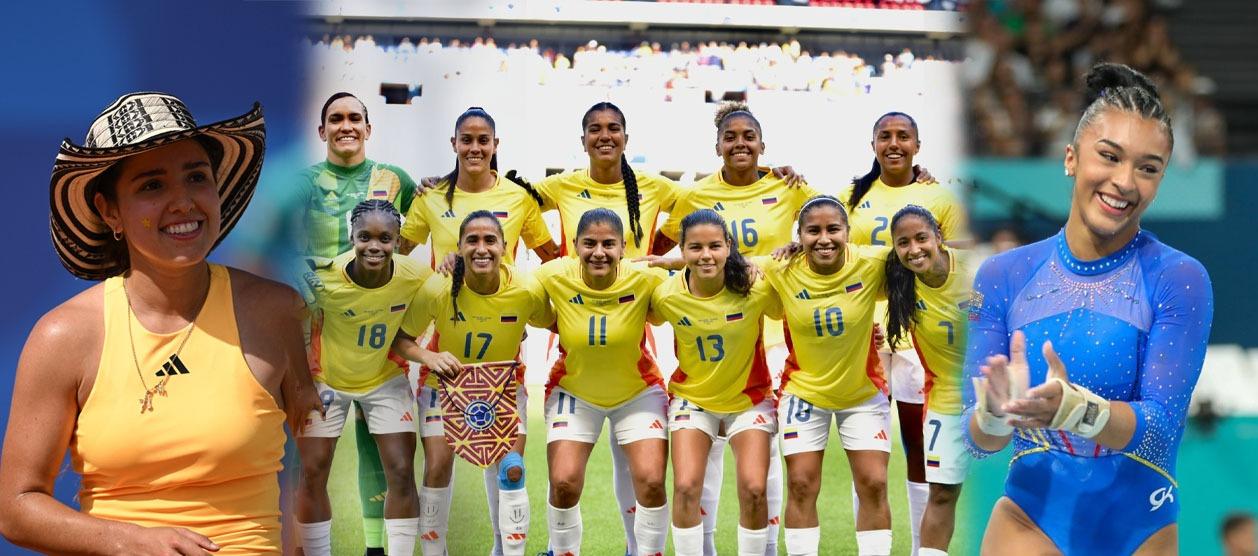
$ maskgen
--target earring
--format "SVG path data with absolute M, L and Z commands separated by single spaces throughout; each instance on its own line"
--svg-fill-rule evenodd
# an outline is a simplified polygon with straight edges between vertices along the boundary
M 123 233 L 119 230 L 114 230 L 112 234 L 115 241 L 121 241 Z

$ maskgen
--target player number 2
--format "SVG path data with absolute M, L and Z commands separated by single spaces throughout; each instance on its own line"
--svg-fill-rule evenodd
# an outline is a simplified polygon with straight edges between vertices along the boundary
M 376 324 L 370 326 L 370 332 L 367 325 L 360 326 L 358 337 L 358 344 L 361 348 L 365 345 L 375 349 L 379 349 L 384 346 L 387 335 L 387 325 L 383 324 Z
M 720 361 L 724 358 L 723 340 L 722 336 L 713 334 L 705 337 L 712 344 L 711 351 L 713 352 L 710 357 L 704 347 L 704 342 L 705 338 L 701 336 L 696 336 L 695 339 L 701 361 L 716 362 Z
M 879 246 L 886 245 L 886 242 L 878 239 L 879 232 L 886 230 L 889 224 L 887 218 L 883 216 L 875 217 L 875 221 L 879 223 L 873 230 L 871 234 L 871 245 Z
M 590 346 L 607 346 L 606 336 L 607 324 L 607 317 L 603 316 L 599 317 L 591 316 L 589 322 L 589 332 L 588 341 Z M 596 320 L 597 322 L 597 337 L 596 334 Z
M 492 335 L 488 333 L 476 333 L 475 337 L 483 340 L 475 359 L 482 360 L 492 340 Z M 465 344 L 464 357 L 470 359 L 473 347 L 473 332 L 467 332 L 465 339 Z

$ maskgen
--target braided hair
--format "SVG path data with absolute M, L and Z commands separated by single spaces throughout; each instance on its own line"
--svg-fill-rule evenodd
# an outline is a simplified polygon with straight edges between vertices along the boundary
M 626 198 L 630 229 L 633 234 L 635 247 L 640 247 L 642 238 L 644 234 L 640 221 L 640 196 L 636 176 L 626 157 L 622 151 L 620 163 Z M 592 116 L 598 112 L 607 111 L 613 112 L 618 118 L 622 127 L 627 127 L 626 119 L 622 111 L 615 104 L 604 101 L 593 105 L 585 114 L 582 120 L 582 129 L 583 135 Z
M 352 210 L 350 216 L 351 229 L 358 223 L 362 216 L 369 213 L 378 212 L 384 213 L 392 217 L 399 229 L 401 225 L 401 215 L 392 203 L 386 200 L 378 199 L 368 199 L 357 204 Z
M 1155 84 L 1145 75 L 1123 64 L 1107 63 L 1100 63 L 1093 66 L 1085 78 L 1086 87 L 1085 100 L 1087 107 L 1079 121 L 1072 141 L 1077 148 L 1082 131 L 1093 124 L 1098 115 L 1106 109 L 1115 109 L 1129 112 L 1159 122 L 1173 149 L 1174 139 L 1170 118 L 1164 107 Z
M 492 131 L 496 133 L 496 124 L 494 120 L 483 108 L 477 107 L 470 107 L 456 118 L 455 127 L 455 133 L 457 134 L 460 127 L 468 118 L 477 117 L 484 119 Z M 459 172 L 459 165 L 457 155 L 456 156 L 456 162 L 453 170 L 443 178 L 446 184 L 446 189 L 444 195 L 448 208 L 452 208 L 452 204 Z M 490 160 L 490 168 L 495 171 L 498 169 L 497 162 L 497 152 L 496 149 Z
M 453 310 L 451 321 L 459 321 L 459 311 L 457 303 L 457 297 L 463 285 L 466 267 L 463 257 L 459 255 L 456 259 L 451 275 L 451 299 Z M 499 241 L 505 241 L 504 232 L 501 223 L 493 213 L 486 210 L 476 210 L 467 215 L 460 225 L 459 230 L 459 245 L 463 243 L 463 236 L 469 223 L 475 220 L 487 219 L 493 222 L 498 233 Z
M 898 255 L 892 253 L 886 260 L 884 268 L 886 277 L 885 291 L 888 302 L 887 333 L 887 343 L 892 351 L 909 333 L 910 328 L 917 323 L 915 311 L 917 301 L 915 274 L 901 263 Z M 934 233 L 942 246 L 942 233 L 939 223 L 930 211 L 920 206 L 909 204 L 896 212 L 890 222 L 890 229 L 894 230 L 899 222 L 906 217 L 916 217 L 922 219 Z
M 868 192 L 883 170 L 875 157 L 870 171 L 864 175 L 853 178 L 853 188 L 847 204 L 849 209 L 856 209 L 862 199 Z M 883 120 L 893 117 L 902 117 L 908 120 L 913 130 L 915 136 L 920 137 L 917 124 L 914 118 L 903 112 L 893 111 L 880 116 L 876 121 L 873 127 L 875 132 Z
M 738 250 L 737 244 L 729 231 L 723 218 L 716 212 L 710 209 L 701 209 L 691 213 L 682 219 L 679 242 L 684 247 L 687 230 L 697 225 L 710 225 L 718 227 L 730 249 L 729 254 L 724 266 L 724 283 L 725 287 L 743 296 L 748 295 L 755 280 L 749 271 L 750 264 Z
M 507 172 L 505 176 L 508 180 L 522 188 L 535 200 L 539 207 L 544 205 L 544 201 L 540 194 L 531 184 L 528 180 L 517 174 L 516 170 L 512 169 Z

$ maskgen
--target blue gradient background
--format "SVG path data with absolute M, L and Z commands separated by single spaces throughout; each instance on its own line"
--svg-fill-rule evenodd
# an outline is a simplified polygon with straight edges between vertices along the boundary
M 286 169 L 284 159 L 294 159 L 297 133 L 314 133 L 315 121 L 303 126 L 297 110 L 304 90 L 304 67 L 298 51 L 300 2 L 57 2 L 17 2 L 6 5 L 7 34 L 0 122 L 0 151 L 8 176 L 3 182 L 6 216 L 0 219 L 0 237 L 6 238 L 7 268 L 3 275 L 3 332 L 0 348 L 0 400 L 11 400 L 15 368 L 27 334 L 42 314 L 93 283 L 76 279 L 62 268 L 52 248 L 48 224 L 49 177 L 59 142 L 67 136 L 80 144 L 94 116 L 122 93 L 140 90 L 164 91 L 182 98 L 202 125 L 242 114 L 257 100 L 263 104 L 268 125 L 267 157 L 256 203 L 274 197 Z M 243 246 L 266 242 L 245 241 L 252 230 L 263 228 L 265 211 L 249 210 L 229 239 L 210 258 L 224 263 L 234 260 Z M 78 479 L 64 467 L 55 488 L 59 500 L 72 502 Z M 0 539 L 0 554 L 26 553 Z M 7 408 L 0 413 L 0 430 L 6 429 L 9 416 Z

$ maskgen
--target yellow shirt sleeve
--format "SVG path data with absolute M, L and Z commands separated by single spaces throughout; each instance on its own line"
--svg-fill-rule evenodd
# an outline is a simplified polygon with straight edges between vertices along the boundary
M 412 202 L 400 231 L 402 237 L 415 244 L 423 244 L 427 243 L 430 232 L 429 225 L 426 219 L 423 211 L 427 195 L 432 195 L 432 191 L 424 196 L 416 199 Z
M 542 213 L 539 206 L 535 202 L 531 195 L 524 201 L 525 213 L 521 235 L 527 249 L 533 249 L 550 242 L 553 238 L 542 217 Z

